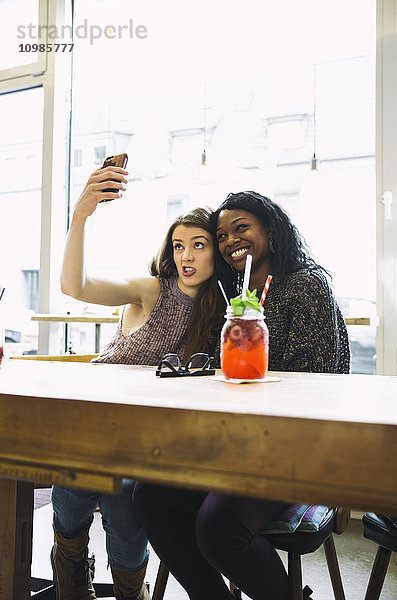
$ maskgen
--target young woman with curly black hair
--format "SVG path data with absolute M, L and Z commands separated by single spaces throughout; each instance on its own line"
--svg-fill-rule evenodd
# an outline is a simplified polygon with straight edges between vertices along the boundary
M 268 274 L 274 276 L 265 301 L 264 310 L 269 331 L 269 370 L 344 373 L 349 373 L 350 355 L 346 326 L 329 284 L 327 271 L 314 261 L 295 226 L 291 222 L 287 214 L 276 204 L 269 199 L 254 192 L 249 191 L 229 195 L 213 215 L 215 231 L 219 250 L 215 250 L 216 269 L 230 297 L 236 296 L 240 292 L 247 253 L 251 254 L 253 259 L 250 283 L 250 289 L 257 289 L 260 295 Z
M 269 274 L 274 276 L 263 306 L 269 333 L 269 362 L 271 370 L 340 373 L 349 373 L 350 355 L 346 327 L 329 285 L 326 271 L 311 258 L 297 230 L 283 210 L 269 199 L 250 191 L 229 195 L 214 214 L 214 234 L 218 242 L 218 248 L 215 252 L 216 269 L 230 298 L 240 292 L 247 254 L 253 255 L 249 289 L 257 289 L 259 295 Z M 154 549 L 188 593 L 190 600 L 226 600 L 233 597 L 222 576 L 226 576 L 253 600 L 288 600 L 288 584 L 286 571 L 276 551 L 261 533 L 265 527 L 286 505 L 280 502 L 238 497 L 220 494 L 139 484 L 133 495 L 143 526 Z

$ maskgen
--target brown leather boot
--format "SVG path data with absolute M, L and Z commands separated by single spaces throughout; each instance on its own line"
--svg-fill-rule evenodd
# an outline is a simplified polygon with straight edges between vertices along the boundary
M 147 564 L 146 565 L 137 571 L 130 572 L 132 571 L 119 570 L 111 567 L 114 585 L 114 592 L 116 600 L 151 600 L 144 581 L 146 572 Z
M 68 539 L 55 532 L 55 542 L 51 554 L 51 561 L 54 572 L 54 579 L 57 600 L 97 600 L 92 582 L 91 569 L 93 568 L 94 558 L 88 558 L 88 544 L 89 538 L 87 530 L 74 539 Z

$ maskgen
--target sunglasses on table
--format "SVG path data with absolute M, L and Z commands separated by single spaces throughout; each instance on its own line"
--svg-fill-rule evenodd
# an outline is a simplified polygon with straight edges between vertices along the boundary
M 215 370 L 213 366 L 214 357 L 210 356 L 206 353 L 197 353 L 192 355 L 184 365 L 182 365 L 180 358 L 177 354 L 168 353 L 162 357 L 156 370 L 156 376 L 163 378 L 164 377 L 202 376 L 215 374 Z

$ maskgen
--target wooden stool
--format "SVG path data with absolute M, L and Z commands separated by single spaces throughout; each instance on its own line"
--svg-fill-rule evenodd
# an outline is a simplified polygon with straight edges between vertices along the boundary
M 374 542 L 379 546 L 377 551 L 370 577 L 365 597 L 365 600 L 378 600 L 380 596 L 392 552 L 397 552 L 397 518 L 371 513 L 367 513 L 363 515 L 364 533 L 364 537 Z
M 299 531 L 299 527 L 294 533 L 270 534 L 264 535 L 276 549 L 287 551 L 288 557 L 289 600 L 310 600 L 311 590 L 307 585 L 302 590 L 302 577 L 301 556 L 315 551 L 323 544 L 335 600 L 345 600 L 345 596 L 332 533 L 341 534 L 346 529 L 350 514 L 350 510 L 341 508 L 336 509 L 330 508 L 326 516 L 321 523 L 318 531 L 312 532 Z
M 341 508 L 336 509 L 330 508 L 317 531 L 306 532 L 297 530 L 293 533 L 266 534 L 265 536 L 275 548 L 288 552 L 289 600 L 310 600 L 311 589 L 307 586 L 302 590 L 301 555 L 313 552 L 323 545 L 325 550 L 326 558 L 335 600 L 345 600 L 345 596 L 333 539 L 332 533 L 342 534 L 348 525 L 350 510 Z M 152 600 L 163 600 L 169 573 L 167 567 L 161 562 L 158 571 Z M 237 599 L 241 599 L 241 591 L 230 581 L 230 589 Z

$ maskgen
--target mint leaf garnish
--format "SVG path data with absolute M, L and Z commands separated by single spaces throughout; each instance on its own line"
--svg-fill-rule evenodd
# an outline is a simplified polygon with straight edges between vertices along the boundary
M 242 300 L 242 295 L 239 296 L 230 300 L 230 303 L 233 309 L 233 314 L 236 316 L 242 316 L 246 308 L 254 309 L 260 312 L 261 309 L 259 301 L 256 295 L 256 290 L 251 291 L 247 289 L 246 300 Z

